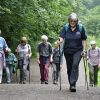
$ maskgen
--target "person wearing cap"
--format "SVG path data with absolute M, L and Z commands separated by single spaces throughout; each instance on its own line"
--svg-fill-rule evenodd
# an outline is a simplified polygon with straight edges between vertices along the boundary
M 21 84 L 25 84 L 26 83 L 27 73 L 27 68 L 30 62 L 30 59 L 32 55 L 31 48 L 30 44 L 28 44 L 27 39 L 26 37 L 22 37 L 20 41 L 20 43 L 17 48 L 16 51 L 18 55 L 18 67 L 20 70 L 20 82 Z
M 87 55 L 89 66 L 89 74 L 90 82 L 90 86 L 97 86 L 98 82 L 98 68 L 100 65 L 100 50 L 97 46 L 96 48 L 96 42 L 94 41 L 92 41 L 90 42 L 91 48 L 88 50 Z
M 16 64 L 17 60 L 14 54 L 12 53 L 10 48 L 8 48 L 8 52 L 7 50 L 5 57 L 6 61 L 6 68 L 7 80 L 7 84 L 11 83 L 12 77 L 13 72 L 15 67 L 15 62 Z
M 68 18 L 68 23 L 64 25 L 61 31 L 60 35 L 60 39 L 59 44 L 63 42 L 64 42 L 64 46 L 63 50 L 66 61 L 67 67 L 68 80 L 70 85 L 70 88 L 69 88 L 71 92 L 76 92 L 76 83 L 78 79 L 79 73 L 79 65 L 81 58 L 83 54 L 85 55 L 86 44 L 86 40 L 87 38 L 85 30 L 82 24 L 80 25 L 78 21 L 79 21 L 78 17 L 76 13 L 71 13 Z
M 42 35 L 41 38 L 42 42 L 38 44 L 37 51 L 37 61 L 39 65 L 40 69 L 41 80 L 40 78 L 41 81 L 41 84 L 48 84 L 49 72 L 49 66 L 51 61 L 52 63 L 52 47 L 50 43 L 48 41 L 48 37 L 46 35 Z
M 5 53 L 8 49 L 8 46 L 4 38 L 2 37 L 1 36 L 2 33 L 0 29 L 0 85 L 2 82 L 3 69 L 6 68 L 5 57 Z

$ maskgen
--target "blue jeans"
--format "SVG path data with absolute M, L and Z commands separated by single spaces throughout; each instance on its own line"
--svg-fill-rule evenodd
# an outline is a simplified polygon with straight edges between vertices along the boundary
M 58 63 L 53 63 L 53 81 L 58 81 L 60 69 L 60 64 Z
M 8 65 L 6 68 L 7 81 L 7 83 L 10 83 L 11 82 L 12 74 L 13 74 L 13 70 L 14 66 L 12 65 Z

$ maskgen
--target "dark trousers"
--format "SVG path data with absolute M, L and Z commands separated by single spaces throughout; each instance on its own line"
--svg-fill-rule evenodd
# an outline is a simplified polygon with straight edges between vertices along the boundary
M 53 81 L 58 81 L 59 74 L 60 70 L 60 64 L 58 63 L 53 63 Z
M 90 84 L 92 84 L 97 85 L 98 81 L 98 65 L 94 66 L 93 66 L 89 64 L 89 72 Z
M 70 86 L 76 86 L 76 83 L 78 79 L 79 73 L 79 65 L 81 58 L 81 52 L 83 51 L 80 51 L 76 52 L 74 54 L 70 54 L 64 53 L 64 54 L 66 60 L 67 68 L 68 79 Z

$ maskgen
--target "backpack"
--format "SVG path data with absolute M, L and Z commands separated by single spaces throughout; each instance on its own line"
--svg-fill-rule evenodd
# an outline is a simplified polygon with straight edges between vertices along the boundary
M 83 25 L 82 24 L 78 24 L 79 26 L 79 30 L 82 35 L 82 31 Z M 69 26 L 69 25 L 70 24 L 67 24 L 64 26 L 67 33 Z
M 99 51 L 100 53 L 99 48 L 97 48 L 98 52 L 98 58 L 100 56 L 99 53 Z M 92 49 L 89 49 L 89 53 L 88 51 L 89 57 L 91 57 L 90 54 L 90 50 Z

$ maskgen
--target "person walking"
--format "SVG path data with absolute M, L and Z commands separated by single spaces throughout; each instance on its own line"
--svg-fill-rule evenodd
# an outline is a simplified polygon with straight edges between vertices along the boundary
M 18 55 L 18 67 L 20 70 L 20 82 L 21 84 L 25 84 L 26 83 L 27 73 L 27 69 L 29 62 L 30 64 L 30 59 L 32 55 L 31 48 L 32 47 L 28 44 L 27 39 L 26 37 L 22 37 L 20 43 L 17 48 L 16 51 Z
M 89 66 L 89 72 L 90 86 L 93 86 L 91 87 L 96 86 L 97 86 L 98 82 L 98 68 L 100 65 L 100 48 L 96 47 L 96 42 L 94 41 L 92 41 L 90 42 L 91 48 L 88 50 L 87 55 Z
M 79 65 L 82 55 L 84 56 L 85 54 L 86 44 L 86 40 L 87 38 L 85 30 L 82 24 L 79 24 L 78 20 L 79 21 L 78 17 L 76 13 L 71 13 L 68 18 L 68 23 L 64 25 L 64 26 L 61 31 L 60 35 L 60 39 L 59 44 L 63 42 L 64 42 L 64 50 L 63 50 L 66 61 L 67 67 L 68 80 L 70 85 L 70 88 L 69 88 L 71 92 L 76 92 L 76 83 L 78 79 L 79 73 Z
M 6 57 L 5 55 L 6 61 L 6 68 L 7 80 L 7 84 L 11 83 L 13 71 L 14 71 L 15 64 L 17 61 L 17 60 L 14 54 L 12 53 L 10 48 L 9 47 L 7 52 L 6 53 Z
M 8 46 L 4 38 L 0 36 L 0 81 L 0 85 L 2 83 L 3 69 L 7 68 L 6 67 L 5 58 L 5 52 L 7 52 L 8 48 Z M 1 34 L 2 33 L 0 29 L 0 34 L 1 36 Z
M 42 35 L 41 38 L 42 42 L 38 44 L 37 51 L 37 61 L 39 65 L 40 69 L 41 80 L 40 78 L 41 81 L 41 84 L 48 84 L 49 72 L 49 66 L 51 61 L 52 63 L 52 47 L 50 43 L 48 41 L 48 37 L 46 35 Z
M 53 54 L 52 58 L 53 56 L 52 60 L 53 59 L 52 63 L 53 71 L 53 84 L 58 84 L 59 73 L 61 69 L 62 65 L 62 57 L 63 55 L 61 49 L 59 52 L 60 47 L 59 49 L 59 45 L 57 41 L 54 43 L 55 46 L 53 50 Z

